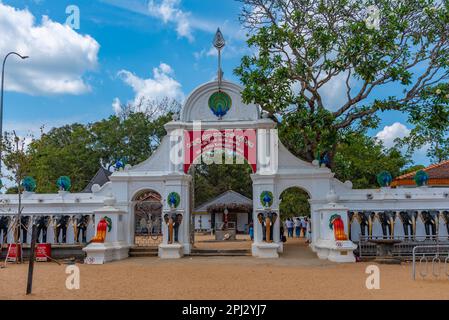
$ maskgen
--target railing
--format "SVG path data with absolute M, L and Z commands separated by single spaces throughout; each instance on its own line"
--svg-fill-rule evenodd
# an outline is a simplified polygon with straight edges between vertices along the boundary
M 444 267 L 444 276 L 449 280 L 449 245 L 426 245 L 424 246 L 414 246 L 412 253 L 412 276 L 413 280 L 416 280 L 417 262 L 417 254 L 422 255 L 419 261 L 419 274 L 424 280 L 429 274 L 429 261 L 431 261 L 432 267 L 432 275 L 433 279 L 440 279 L 442 274 L 441 269 L 441 263 Z
M 374 243 L 370 243 L 371 240 L 400 240 L 401 242 L 394 245 L 393 256 L 397 257 L 406 258 L 412 258 L 412 252 L 414 247 L 422 245 L 449 245 L 449 240 L 448 236 L 441 236 L 437 235 L 427 236 L 396 236 L 392 237 L 388 236 L 367 236 L 359 235 L 359 241 L 355 242 L 358 246 L 357 250 L 356 250 L 361 258 L 369 258 L 376 257 L 376 251 L 377 245 Z

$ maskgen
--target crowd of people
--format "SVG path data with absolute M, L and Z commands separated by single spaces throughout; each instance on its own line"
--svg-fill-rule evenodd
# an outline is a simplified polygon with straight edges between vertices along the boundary
M 309 242 L 311 232 L 310 219 L 307 217 L 297 217 L 293 218 L 287 218 L 284 222 L 284 226 L 287 231 L 287 234 L 288 238 L 294 238 L 294 237 L 298 238 L 302 237 L 307 239 Z
M 281 224 L 280 231 L 281 238 L 284 243 L 287 238 L 285 235 L 285 230 L 287 230 L 288 238 L 294 238 L 292 237 L 300 238 L 302 237 L 307 239 L 307 242 L 310 242 L 311 238 L 311 223 L 309 217 L 297 217 L 293 218 L 288 218 Z M 252 241 L 254 238 L 254 226 L 252 222 L 250 222 L 249 227 L 249 234 Z

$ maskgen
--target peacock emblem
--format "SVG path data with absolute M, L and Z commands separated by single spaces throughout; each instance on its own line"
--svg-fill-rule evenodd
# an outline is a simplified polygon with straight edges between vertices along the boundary
M 377 180 L 378 184 L 382 187 L 389 187 L 393 179 L 391 174 L 387 171 L 381 171 L 377 176 Z
M 168 196 L 167 198 L 167 202 L 171 209 L 172 208 L 177 208 L 179 206 L 180 202 L 180 198 L 179 194 L 175 192 L 171 192 Z
M 271 206 L 273 202 L 273 193 L 270 191 L 263 191 L 260 196 L 260 199 L 262 206 L 266 208 L 271 207 Z
M 34 192 L 36 188 L 36 182 L 33 177 L 27 176 L 22 181 L 21 185 L 24 189 L 25 191 L 30 192 Z
M 213 93 L 210 97 L 208 103 L 210 109 L 214 114 L 216 116 L 220 119 L 227 114 L 227 112 L 231 109 L 232 105 L 232 100 L 230 96 L 226 93 L 222 91 L 220 91 Z
M 58 190 L 63 191 L 69 191 L 71 187 L 71 181 L 69 177 L 65 176 L 60 176 L 62 177 L 59 177 L 56 183 L 58 188 Z
M 429 176 L 426 171 L 420 170 L 415 174 L 414 180 L 417 186 L 419 186 L 419 187 L 427 185 L 429 178 Z

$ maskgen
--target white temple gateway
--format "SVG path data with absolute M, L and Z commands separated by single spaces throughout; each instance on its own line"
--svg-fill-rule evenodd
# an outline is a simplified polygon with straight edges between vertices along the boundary
M 40 194 L 25 192 L 23 198 L 23 216 L 44 217 L 53 217 L 54 223 L 43 227 L 48 231 L 47 243 L 61 242 L 58 227 L 58 217 L 66 217 L 73 222 L 66 222 L 67 243 L 74 243 L 76 238 L 69 223 L 76 225 L 76 216 L 83 215 L 94 217 L 95 227 L 92 223 L 87 229 L 87 242 L 92 238 L 99 224 L 103 229 L 106 216 L 109 228 L 103 241 L 92 242 L 83 249 L 86 253 L 85 263 L 96 264 L 127 258 L 130 248 L 152 239 L 152 234 L 162 233 L 162 241 L 158 246 L 159 258 L 180 258 L 191 253 L 192 247 L 191 235 L 194 230 L 192 219 L 192 179 L 190 166 L 198 161 L 212 161 L 218 150 L 225 150 L 238 159 L 245 158 L 252 168 L 254 239 L 252 246 L 252 256 L 263 258 L 276 258 L 284 251 L 280 235 L 279 195 L 289 187 L 298 187 L 308 192 L 310 198 L 312 234 L 310 249 L 317 253 L 319 258 L 339 262 L 355 262 L 354 252 L 360 233 L 383 237 L 404 237 L 412 233 L 414 237 L 437 236 L 448 239 L 449 188 L 432 188 L 424 186 L 412 188 L 391 188 L 387 186 L 379 189 L 354 190 L 350 181 L 342 182 L 334 178 L 334 174 L 326 167 L 318 162 L 308 163 L 293 156 L 277 138 L 276 124 L 263 113 L 256 104 L 243 104 L 241 94 L 242 88 L 238 85 L 221 79 L 221 69 L 217 80 L 206 83 L 195 89 L 188 97 L 179 116 L 165 125 L 167 133 L 156 152 L 144 162 L 134 166 L 126 166 L 114 172 L 104 185 L 92 184 L 91 193 L 71 193 L 63 190 L 56 194 Z M 0 215 L 9 217 L 9 226 L 13 222 L 18 203 L 18 195 L 0 195 L 3 211 Z M 6 242 L 12 243 L 12 233 L 8 232 Z
M 151 212 L 152 230 L 156 227 L 161 227 L 162 241 L 159 245 L 159 258 L 179 258 L 190 253 L 192 248 L 191 236 L 194 226 L 190 223 L 193 209 L 191 205 L 192 191 L 192 178 L 189 172 L 190 165 L 197 156 L 211 150 L 211 143 L 218 149 L 224 147 L 244 156 L 252 166 L 253 200 L 254 241 L 252 245 L 252 255 L 256 257 L 278 257 L 283 250 L 283 244 L 280 240 L 279 197 L 284 190 L 291 187 L 299 187 L 307 191 L 310 197 L 312 224 L 312 241 L 310 247 L 320 258 L 340 262 L 355 262 L 353 251 L 357 248 L 352 241 L 337 237 L 335 218 L 341 218 L 345 234 L 351 233 L 352 239 L 356 240 L 362 228 L 365 234 L 364 217 L 369 221 L 370 235 L 404 235 L 401 212 L 408 214 L 415 224 L 413 231 L 416 236 L 426 236 L 426 214 L 430 213 L 434 225 L 438 220 L 436 234 L 447 239 L 447 216 L 449 212 L 449 188 L 431 188 L 426 186 L 411 188 L 385 188 L 365 190 L 354 190 L 351 183 L 338 181 L 327 167 L 320 166 L 317 161 L 309 163 L 296 158 L 277 139 L 274 122 L 262 115 L 258 106 L 243 104 L 240 94 L 242 88 L 233 83 L 213 81 L 202 85 L 193 91 L 185 102 L 179 119 L 175 119 L 165 125 L 168 135 L 164 137 L 159 148 L 148 160 L 132 167 L 128 166 L 115 172 L 109 177 L 110 181 L 101 186 L 95 183 L 91 188 L 91 193 L 71 193 L 63 190 L 56 194 L 40 194 L 25 192 L 23 196 L 23 216 L 48 216 L 52 217 L 85 215 L 94 216 L 96 226 L 105 215 L 111 219 L 111 230 L 107 233 L 104 243 L 92 243 L 83 249 L 87 254 L 86 263 L 97 264 L 127 258 L 129 249 L 137 243 L 138 211 L 146 204 Z M 211 97 L 219 91 L 230 100 L 228 111 L 218 117 L 209 106 Z M 17 213 L 18 195 L 0 195 L 4 215 L 12 217 Z M 177 236 L 169 242 L 170 221 L 175 221 L 174 226 Z M 56 243 L 53 232 L 52 226 L 48 226 L 47 242 Z M 74 233 L 67 227 L 67 243 L 74 243 Z M 87 231 L 87 242 L 93 237 L 95 230 L 92 224 Z M 266 220 L 274 225 L 267 240 Z M 382 227 L 385 222 L 382 214 L 391 213 L 387 218 L 388 227 L 386 232 Z M 13 242 L 11 231 L 6 238 L 8 242 Z M 238 141 L 240 137 L 244 137 L 242 146 Z M 349 231 L 349 220 L 354 221 Z M 201 144 L 191 143 L 202 139 Z M 217 139 L 224 136 L 222 143 Z M 231 147 L 229 140 L 235 141 Z

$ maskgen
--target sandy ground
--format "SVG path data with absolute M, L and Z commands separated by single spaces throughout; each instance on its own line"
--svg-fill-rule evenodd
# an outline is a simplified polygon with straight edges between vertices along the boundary
M 0 269 L 0 299 L 449 299 L 449 279 L 435 280 L 411 280 L 411 264 L 404 264 L 400 266 L 380 265 L 381 277 L 381 290 L 368 290 L 365 286 L 366 277 L 365 270 L 369 263 L 360 263 L 339 265 L 319 260 L 306 246 L 303 241 L 288 241 L 285 246 L 285 252 L 280 259 L 268 260 L 249 257 L 186 257 L 180 260 L 161 260 L 157 258 L 136 258 L 97 266 L 80 265 L 81 288 L 77 290 L 68 290 L 65 286 L 66 276 L 65 265 L 59 266 L 53 263 L 36 263 L 33 293 L 29 298 L 25 296 L 27 265 L 10 265 L 5 269 Z

